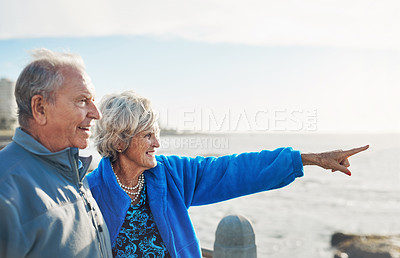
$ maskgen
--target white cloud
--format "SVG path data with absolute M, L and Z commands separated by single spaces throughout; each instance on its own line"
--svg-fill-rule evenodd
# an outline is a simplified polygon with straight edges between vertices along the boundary
M 0 0 L 0 39 L 34 37 L 93 36 L 116 35 L 146 35 L 162 37 L 175 37 L 204 42 L 223 42 L 253 45 L 291 45 L 314 46 L 396 48 L 400 45 L 400 2 L 396 0 L 367 0 L 363 1 L 351 0 L 284 0 L 278 1 L 256 0 L 239 1 L 217 0 L 168 0 L 139 1 L 125 0 L 66 0 L 52 1 L 16 0 L 10 1 Z

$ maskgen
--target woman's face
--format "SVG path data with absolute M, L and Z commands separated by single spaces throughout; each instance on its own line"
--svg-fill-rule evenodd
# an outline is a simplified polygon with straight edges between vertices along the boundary
M 159 137 L 159 129 L 157 125 L 153 125 L 149 130 L 142 131 L 133 137 L 127 149 L 122 153 L 120 153 L 120 157 L 128 160 L 134 170 L 142 172 L 151 168 L 155 167 L 157 164 L 155 157 L 156 152 L 156 148 L 160 148 Z

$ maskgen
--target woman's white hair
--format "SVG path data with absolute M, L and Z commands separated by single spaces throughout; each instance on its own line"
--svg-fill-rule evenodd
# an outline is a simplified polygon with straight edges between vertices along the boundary
M 126 91 L 124 92 L 105 95 L 100 101 L 99 108 L 102 114 L 102 118 L 97 122 L 94 130 L 95 142 L 98 151 L 102 157 L 110 157 L 111 161 L 115 161 L 117 157 L 118 146 L 125 146 L 119 151 L 125 151 L 128 147 L 131 140 L 137 133 L 150 129 L 155 123 L 156 125 L 157 116 L 152 108 L 150 100 L 139 95 L 133 91 Z

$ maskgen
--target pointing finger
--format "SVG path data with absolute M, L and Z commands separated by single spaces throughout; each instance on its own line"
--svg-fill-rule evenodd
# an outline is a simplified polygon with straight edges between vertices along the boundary
M 368 149 L 369 147 L 369 145 L 364 145 L 366 146 L 351 149 L 346 151 L 343 151 L 343 153 L 347 156 L 345 157 L 349 157 L 358 153 L 362 151 L 364 151 Z

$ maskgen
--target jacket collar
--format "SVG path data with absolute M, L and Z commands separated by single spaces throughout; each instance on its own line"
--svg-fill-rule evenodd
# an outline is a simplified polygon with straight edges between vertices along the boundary
M 109 205 L 111 211 L 117 211 L 122 208 L 125 212 L 121 215 L 125 216 L 131 202 L 131 198 L 124 192 L 120 186 L 119 186 L 111 166 L 111 162 L 109 158 L 102 158 L 100 162 L 98 167 L 99 171 L 103 179 L 103 183 L 107 186 L 105 190 L 109 191 L 108 196 L 111 196 L 110 200 Z M 112 200 L 120 200 L 120 202 L 116 201 L 111 201 Z M 123 204 L 122 206 L 121 208 L 121 204 Z
M 106 157 L 101 159 L 98 167 L 99 171 L 102 176 L 106 189 L 110 189 L 109 195 L 112 198 L 109 200 L 120 200 L 124 202 L 123 208 L 127 210 L 130 205 L 131 199 L 119 185 L 117 181 L 113 170 L 112 170 L 110 158 Z M 155 194 L 157 196 L 156 200 L 159 200 L 159 197 L 165 196 L 165 175 L 160 169 L 159 165 L 155 166 L 157 167 L 151 169 L 144 172 L 146 182 L 148 189 L 147 194 L 151 195 Z M 110 202 L 110 207 L 112 210 L 116 210 L 120 209 L 120 204 L 117 202 Z
M 52 152 L 35 139 L 30 135 L 22 130 L 21 128 L 17 128 L 13 137 L 13 141 L 27 151 L 41 158 L 54 165 L 59 169 L 66 173 L 67 175 L 76 170 L 76 168 L 78 169 L 79 179 L 82 180 L 88 169 L 91 162 L 92 158 L 91 156 L 87 157 L 78 157 L 79 152 L 79 148 L 67 148 L 63 150 L 56 152 Z

